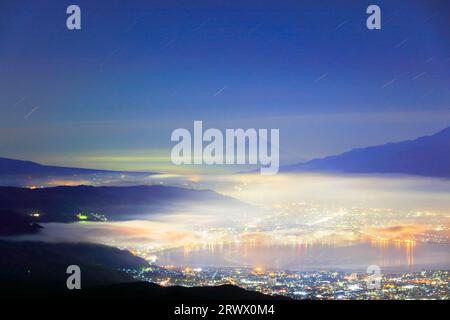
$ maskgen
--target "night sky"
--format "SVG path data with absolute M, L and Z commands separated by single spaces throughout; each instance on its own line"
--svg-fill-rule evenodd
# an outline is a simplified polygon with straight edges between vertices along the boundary
M 281 162 L 285 164 L 344 151 L 351 148 L 402 140 L 433 133 L 450 125 L 450 5 L 448 1 L 335 1 L 121 1 L 1 0 L 0 9 L 0 156 L 38 161 L 50 164 L 116 169 L 169 170 L 171 130 L 182 127 L 192 129 L 194 120 L 203 120 L 205 127 L 228 128 L 280 128 L 281 144 Z M 70 31 L 66 28 L 66 7 L 71 4 L 80 5 L 82 14 L 82 30 Z M 366 29 L 366 7 L 371 4 L 380 5 L 382 15 L 382 30 Z

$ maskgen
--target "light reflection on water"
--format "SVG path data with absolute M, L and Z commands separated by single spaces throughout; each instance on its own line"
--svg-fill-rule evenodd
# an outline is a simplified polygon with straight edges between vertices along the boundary
M 446 244 L 420 244 L 413 242 L 386 242 L 382 244 L 375 242 L 341 244 L 323 243 L 315 243 L 311 244 L 307 242 L 289 245 L 281 243 L 277 244 L 248 242 L 242 243 L 226 243 L 190 246 L 162 251 L 157 253 L 157 264 L 162 265 L 189 266 L 216 266 L 257 267 L 293 270 L 315 271 L 320 270 L 344 270 L 365 271 L 369 265 L 379 265 L 383 270 L 402 271 L 414 271 L 424 269 L 450 269 L 450 247 Z
M 388 252 L 394 248 L 397 256 L 401 256 L 403 254 L 406 265 L 410 270 L 414 265 L 414 250 L 417 245 L 416 241 L 410 240 L 403 241 L 397 240 L 393 241 L 387 240 L 373 239 L 370 244 L 372 248 L 378 248 L 381 252 L 383 257 Z M 401 264 L 399 258 L 397 265 Z
M 152 260 L 156 256 L 156 264 L 161 265 L 204 267 L 257 267 L 292 270 L 343 270 L 362 271 L 372 264 L 380 266 L 382 270 L 405 271 L 414 271 L 424 269 L 450 269 L 450 244 L 426 243 L 410 240 L 390 240 L 382 238 L 363 238 L 347 240 L 337 240 L 333 237 L 312 240 L 280 237 L 265 233 L 246 233 L 223 237 L 211 237 L 208 233 L 182 229 L 176 225 L 146 221 L 131 221 L 129 222 L 85 223 L 70 224 L 58 223 L 44 224 L 44 229 L 38 234 L 14 237 L 18 240 L 28 240 L 58 242 L 74 242 L 85 241 L 115 246 L 130 250 L 136 254 Z

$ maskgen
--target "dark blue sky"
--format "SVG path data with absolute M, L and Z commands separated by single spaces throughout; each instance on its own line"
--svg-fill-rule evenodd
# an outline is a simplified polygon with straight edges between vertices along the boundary
M 434 132 L 450 124 L 450 9 L 447 1 L 166 1 L 27 1 L 3 0 L 0 5 L 0 156 L 30 159 L 56 164 L 135 169 L 163 168 L 170 155 L 170 132 L 177 127 L 191 128 L 194 120 L 203 120 L 206 127 L 280 128 L 282 162 L 287 163 L 343 151 L 349 148 L 400 140 Z M 65 28 L 66 9 L 69 4 L 78 4 L 82 11 L 82 31 L 70 31 Z M 382 30 L 370 31 L 366 28 L 366 9 L 369 4 L 378 4 L 382 11 Z

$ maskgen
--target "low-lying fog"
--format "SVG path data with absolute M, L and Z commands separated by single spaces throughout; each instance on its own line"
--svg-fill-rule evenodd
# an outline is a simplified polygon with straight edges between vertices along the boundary
M 242 248 L 255 251 L 257 256 L 264 256 L 271 261 L 277 261 L 286 267 L 295 268 L 296 260 L 282 263 L 282 256 L 296 255 L 298 251 L 267 249 L 279 246 L 292 247 L 299 246 L 327 246 L 342 248 L 351 245 L 368 245 L 375 249 L 373 257 L 384 246 L 414 246 L 421 249 L 421 265 L 438 257 L 439 263 L 447 262 L 450 266 L 450 251 L 448 246 L 450 213 L 450 180 L 406 176 L 295 174 L 280 174 L 273 176 L 262 176 L 258 174 L 243 174 L 228 176 L 154 176 L 146 183 L 153 183 L 203 189 L 211 189 L 255 206 L 255 210 L 251 212 L 235 212 L 237 208 L 229 209 L 225 206 L 186 208 L 169 214 L 149 216 L 148 220 L 138 220 L 119 222 L 99 222 L 64 224 L 54 223 L 43 224 L 45 228 L 40 234 L 16 237 L 21 240 L 66 241 L 86 241 L 113 245 L 134 250 L 147 256 L 153 254 L 163 263 L 184 264 L 211 263 L 206 256 L 211 255 L 210 247 L 233 245 L 234 255 Z M 173 259 L 167 259 L 167 249 L 178 250 L 177 248 L 197 248 L 195 259 L 186 259 L 186 254 L 172 254 Z M 345 265 L 352 265 L 363 258 L 361 247 L 355 247 L 353 258 L 345 259 Z M 308 258 L 319 266 L 327 265 L 323 250 L 316 250 L 317 256 Z M 427 257 L 427 245 L 439 243 L 439 254 L 433 253 L 433 259 Z M 407 252 L 401 263 L 415 263 L 408 256 L 412 252 Z M 246 261 L 241 256 L 244 265 L 257 263 L 258 259 Z M 230 252 L 223 251 L 220 255 L 230 256 Z M 378 247 L 376 242 L 386 242 Z M 226 260 L 216 260 L 226 264 Z M 299 261 L 297 268 L 303 267 Z M 215 255 L 222 251 L 216 250 Z

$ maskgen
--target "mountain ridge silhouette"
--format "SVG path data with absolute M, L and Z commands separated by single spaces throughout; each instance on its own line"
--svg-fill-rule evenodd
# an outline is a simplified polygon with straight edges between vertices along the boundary
M 353 149 L 343 153 L 292 165 L 280 167 L 280 172 L 327 172 L 350 173 L 371 173 L 404 174 L 445 178 L 450 178 L 450 127 L 448 127 L 432 135 L 419 137 L 412 140 L 407 140 L 399 142 Z

